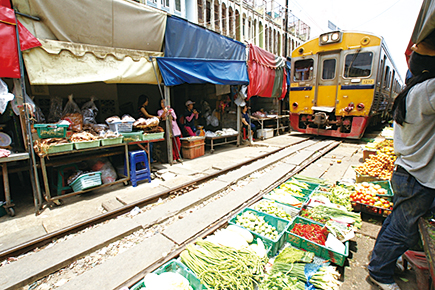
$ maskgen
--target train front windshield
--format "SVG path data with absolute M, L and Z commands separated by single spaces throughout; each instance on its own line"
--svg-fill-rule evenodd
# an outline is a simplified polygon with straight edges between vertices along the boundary
M 364 52 L 362 53 L 353 53 L 346 55 L 345 62 L 345 66 L 344 77 L 348 78 L 355 77 L 368 77 L 371 73 L 373 54 L 372 52 Z

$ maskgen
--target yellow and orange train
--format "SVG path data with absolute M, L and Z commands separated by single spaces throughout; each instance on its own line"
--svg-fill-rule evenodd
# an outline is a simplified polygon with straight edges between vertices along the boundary
M 333 31 L 322 35 L 305 43 L 298 47 L 292 52 L 291 63 L 291 80 L 289 97 L 290 107 L 290 122 L 293 130 L 309 134 L 360 139 L 369 125 L 375 125 L 391 119 L 391 109 L 395 98 L 402 88 L 402 82 L 383 38 L 369 33 L 357 32 Z

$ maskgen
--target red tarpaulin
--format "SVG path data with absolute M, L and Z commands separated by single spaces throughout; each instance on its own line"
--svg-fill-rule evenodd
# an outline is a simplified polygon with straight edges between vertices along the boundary
M 16 22 L 14 10 L 10 9 L 10 5 L 8 0 L 0 0 L 0 43 L 2 44 L 0 47 L 0 77 L 16 78 L 20 78 L 19 58 L 18 55 L 16 33 Z M 41 46 L 40 42 L 18 21 L 18 28 L 20 39 L 20 47 L 22 51 L 35 47 Z
M 281 57 L 276 56 L 271 53 L 250 43 L 249 48 L 248 70 L 249 78 L 248 93 L 247 100 L 252 96 L 269 97 L 276 97 L 280 99 L 284 98 L 287 90 L 286 79 L 285 60 Z

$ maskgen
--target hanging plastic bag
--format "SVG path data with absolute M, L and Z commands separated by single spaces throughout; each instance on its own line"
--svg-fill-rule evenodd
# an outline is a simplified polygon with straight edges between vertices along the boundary
M 96 106 L 94 102 L 94 96 L 92 96 L 90 101 L 89 101 L 82 106 L 81 111 L 81 112 L 83 116 L 83 124 L 97 124 L 96 120 L 96 116 L 98 112 L 98 108 Z
M 14 95 L 8 92 L 8 88 L 6 84 L 0 78 L 0 114 L 3 114 L 6 109 L 8 102 L 14 99 Z
M 21 114 L 20 113 L 18 106 L 18 102 L 22 100 L 23 104 L 27 104 L 27 107 L 29 111 L 28 113 L 33 114 L 35 111 L 35 105 L 29 96 L 25 92 L 25 100 L 24 102 L 22 97 L 20 97 L 20 92 L 21 88 L 14 85 L 13 92 L 13 93 L 15 96 L 15 97 L 12 102 L 12 108 L 14 112 L 17 116 Z
M 49 114 L 47 118 L 47 122 L 50 123 L 56 123 L 60 121 L 62 117 L 62 99 L 56 96 L 51 98 L 50 99 L 50 109 Z
M 62 119 L 65 120 L 69 121 L 71 124 L 69 128 L 67 129 L 70 129 L 75 132 L 81 132 L 83 129 L 83 117 L 81 113 L 81 111 L 77 104 L 73 101 L 73 96 L 72 94 L 68 96 L 68 101 L 66 104 L 62 114 Z
M 35 103 L 35 107 L 34 118 L 36 123 L 45 123 L 46 121 L 45 117 L 42 111 L 39 106 L 38 107 Z M 33 96 L 32 100 L 32 102 L 34 98 Z

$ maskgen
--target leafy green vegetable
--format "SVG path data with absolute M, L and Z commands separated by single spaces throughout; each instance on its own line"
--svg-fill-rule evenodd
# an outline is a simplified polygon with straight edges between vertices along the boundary
M 280 254 L 275 258 L 275 263 L 279 262 L 284 263 L 288 263 L 301 262 L 308 263 L 312 262 L 312 261 L 314 257 L 314 253 L 305 251 L 292 247 L 288 247 L 284 249 L 280 252 Z

